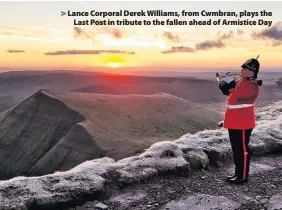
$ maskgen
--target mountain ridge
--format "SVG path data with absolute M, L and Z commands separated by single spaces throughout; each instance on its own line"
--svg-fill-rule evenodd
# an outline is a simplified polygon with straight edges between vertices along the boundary
M 217 120 L 222 119 L 222 113 L 212 112 L 178 97 L 164 93 L 153 95 L 115 95 L 75 93 L 42 89 L 22 102 L 1 115 L 0 134 L 0 177 L 4 179 L 22 175 L 42 175 L 52 173 L 57 170 L 68 170 L 84 161 L 108 156 L 115 159 L 119 159 L 139 153 L 152 144 L 159 141 L 172 140 L 188 132 L 195 132 L 205 129 L 217 128 Z

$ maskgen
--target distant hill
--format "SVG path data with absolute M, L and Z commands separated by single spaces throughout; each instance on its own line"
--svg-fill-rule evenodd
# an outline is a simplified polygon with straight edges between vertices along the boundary
M 9 178 L 20 175 L 37 175 L 51 173 L 57 170 L 67 170 L 84 161 L 105 156 L 120 159 L 140 152 L 155 142 L 175 139 L 187 133 L 194 133 L 201 130 L 217 128 L 217 122 L 223 118 L 221 113 L 211 111 L 178 97 L 163 93 L 152 95 L 115 95 L 75 93 L 41 90 L 10 110 L 0 115 L 0 178 Z
M 110 94 L 118 95 L 129 94 L 138 94 L 142 95 L 153 94 L 160 92 L 164 92 L 202 105 L 212 110 L 223 111 L 226 100 L 226 96 L 222 95 L 218 88 L 217 82 L 214 79 L 214 73 L 192 73 L 190 75 L 198 78 L 174 76 L 167 77 L 163 76 L 154 77 L 146 76 L 122 75 L 97 72 L 69 71 L 19 71 L 17 72 L 10 72 L 0 73 L 0 112 L 4 111 L 16 105 L 41 89 L 50 89 L 59 91 Z M 279 100 L 282 96 L 282 87 L 274 83 L 282 74 L 276 73 L 265 73 L 261 72 L 260 76 L 263 76 L 263 84 L 260 95 L 256 103 L 257 106 L 263 106 Z
M 90 86 L 84 87 L 72 90 L 72 92 L 90 93 L 94 93 L 107 94 L 118 94 L 118 91 L 108 86 L 104 85 L 92 85 Z
M 24 100 L 41 89 L 50 89 L 62 91 L 89 92 L 88 93 L 119 94 L 125 91 L 114 88 L 120 84 L 121 88 L 126 85 L 130 89 L 130 85 L 134 85 L 140 89 L 150 83 L 161 84 L 169 84 L 178 79 L 177 78 L 169 77 L 157 77 L 125 75 L 111 74 L 107 73 L 93 72 L 65 71 L 18 71 L 14 72 L 8 72 L 0 73 L 0 112 L 12 107 Z M 160 92 L 165 92 L 170 93 L 170 91 L 160 88 L 153 93 Z M 130 93 L 139 94 L 142 94 L 138 92 L 132 92 Z

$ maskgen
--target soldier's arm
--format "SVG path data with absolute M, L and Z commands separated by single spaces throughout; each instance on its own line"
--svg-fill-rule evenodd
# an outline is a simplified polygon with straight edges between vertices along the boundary
M 233 81 L 229 83 L 228 83 L 225 81 L 221 81 L 219 84 L 219 88 L 224 95 L 228 95 L 230 94 L 230 90 L 234 89 L 236 85 L 236 83 L 237 82 Z

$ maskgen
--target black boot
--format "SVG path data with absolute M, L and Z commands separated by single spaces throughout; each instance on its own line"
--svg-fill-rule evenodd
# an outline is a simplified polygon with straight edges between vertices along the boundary
M 236 174 L 232 175 L 230 175 L 226 177 L 226 181 L 230 181 L 228 180 L 232 179 L 236 177 Z
M 229 183 L 234 184 L 240 184 L 247 183 L 248 182 L 248 178 L 244 178 L 236 177 L 231 179 L 230 178 Z

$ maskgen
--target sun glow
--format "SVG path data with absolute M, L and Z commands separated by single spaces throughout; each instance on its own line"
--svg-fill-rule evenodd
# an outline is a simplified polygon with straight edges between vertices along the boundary
M 107 55 L 107 57 L 105 61 L 105 64 L 109 67 L 114 68 L 118 68 L 124 66 L 124 61 L 120 56 L 116 55 Z
M 119 62 L 108 62 L 107 65 L 112 68 L 118 68 L 123 66 L 123 63 Z

